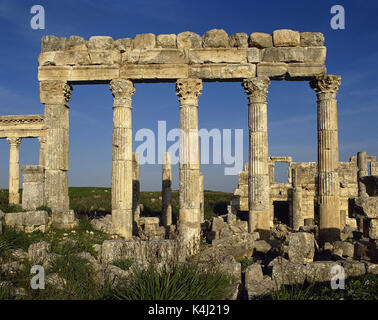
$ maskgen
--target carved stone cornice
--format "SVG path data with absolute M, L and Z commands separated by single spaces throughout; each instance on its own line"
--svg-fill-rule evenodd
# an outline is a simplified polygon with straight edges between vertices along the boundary
M 255 100 L 267 101 L 266 100 L 266 96 L 268 92 L 268 88 L 270 84 L 270 79 L 267 77 L 263 76 L 261 77 L 252 78 L 248 79 L 244 79 L 242 85 L 246 94 L 247 94 L 250 101 Z
M 129 80 L 125 79 L 114 79 L 110 81 L 110 89 L 114 98 L 113 107 L 116 106 L 130 106 L 131 108 L 131 99 L 132 97 L 135 93 L 135 88 L 133 82 Z
M 178 79 L 176 82 L 176 94 L 179 98 L 180 104 L 194 104 L 198 105 L 198 97 L 202 94 L 201 91 L 203 87 L 202 85 L 202 81 L 201 79 L 193 78 L 188 78 L 184 79 Z
M 71 93 L 73 89 L 71 85 L 69 85 L 66 81 L 52 80 L 45 81 L 40 81 L 40 98 L 42 103 L 53 104 L 68 104 L 71 97 Z
M 20 144 L 22 139 L 19 137 L 10 137 L 6 138 L 10 145 L 11 146 L 19 147 Z
M 316 93 L 327 93 L 336 94 L 338 91 L 339 87 L 341 83 L 341 76 L 335 75 L 321 75 L 314 77 L 310 82 L 310 87 L 315 90 Z

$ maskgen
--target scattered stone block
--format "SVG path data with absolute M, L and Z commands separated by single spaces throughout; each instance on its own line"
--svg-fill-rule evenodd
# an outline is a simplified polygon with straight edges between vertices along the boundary
M 247 284 L 251 281 L 262 281 L 264 278 L 261 265 L 256 263 L 254 263 L 246 268 L 245 273 L 245 283 Z
M 370 219 L 369 226 L 369 237 L 372 239 L 378 239 L 378 219 Z
M 341 241 L 337 241 L 333 243 L 333 248 L 332 253 L 335 255 L 342 257 L 349 258 L 353 258 L 354 256 L 354 244 L 347 242 Z
M 312 262 L 314 257 L 315 250 L 314 249 L 314 243 L 315 239 L 313 234 L 305 232 L 299 232 L 295 233 L 291 233 L 289 236 L 289 249 L 288 254 L 290 262 L 301 263 L 305 263 Z
M 257 297 L 266 295 L 272 292 L 273 291 L 275 286 L 273 281 L 269 276 L 265 276 L 263 280 L 259 281 L 253 280 L 248 281 L 250 282 L 246 282 L 246 288 L 249 300 L 252 300 Z
M 108 36 L 93 36 L 91 37 L 90 37 L 88 42 L 87 45 L 88 49 L 93 50 L 112 50 L 114 47 L 114 41 L 112 37 Z
M 272 267 L 272 278 L 275 288 L 279 288 L 283 285 L 302 284 L 305 282 L 306 276 L 305 268 L 306 268 L 303 264 L 291 262 L 282 257 L 278 257 L 270 262 L 268 266 Z

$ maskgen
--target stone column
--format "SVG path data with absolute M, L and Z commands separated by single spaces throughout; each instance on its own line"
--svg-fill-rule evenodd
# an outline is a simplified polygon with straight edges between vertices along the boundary
M 248 120 L 249 124 L 249 174 L 248 178 L 249 200 L 249 232 L 259 231 L 261 238 L 266 238 L 270 232 L 270 222 L 269 173 L 268 143 L 267 130 L 267 105 L 266 98 L 270 81 L 268 77 L 256 77 L 258 78 L 246 79 L 243 82 L 243 87 L 248 96 L 249 104 Z
M 19 190 L 20 177 L 19 168 L 19 146 L 21 142 L 21 138 L 15 137 L 9 137 L 7 139 L 10 145 L 9 162 L 9 204 L 14 205 L 18 205 L 20 201 Z
M 132 165 L 133 169 L 133 216 L 134 222 L 138 221 L 140 217 L 140 208 L 139 204 L 140 200 L 140 167 L 139 162 L 140 158 L 138 153 L 133 152 L 132 157 L 133 155 L 133 161 Z
M 368 175 L 368 167 L 367 156 L 366 152 L 358 152 L 357 155 L 358 178 L 358 197 L 367 196 L 365 184 L 362 183 L 361 178 L 362 178 Z
M 200 203 L 199 180 L 199 149 L 198 126 L 198 98 L 201 93 L 202 87 L 202 79 L 179 79 L 176 83 L 176 89 L 180 104 L 180 159 L 179 176 L 180 182 L 179 199 L 179 226 L 178 231 L 187 254 L 192 254 L 198 251 L 200 240 Z
M 168 226 L 172 224 L 172 216 L 171 195 L 171 186 L 172 182 L 171 165 L 171 156 L 169 152 L 164 153 L 162 172 L 162 223 L 164 226 Z
M 133 186 L 132 143 L 132 110 L 131 99 L 135 92 L 134 84 L 129 80 L 123 79 L 113 79 L 110 83 L 110 88 L 114 97 L 113 106 L 113 131 L 112 164 L 112 221 L 115 232 L 126 239 L 132 239 L 133 219 Z
M 299 230 L 300 226 L 304 226 L 304 221 L 302 213 L 302 187 L 300 186 L 296 186 L 293 188 L 292 199 L 292 226 L 294 230 Z
M 204 199 L 204 176 L 201 172 L 200 175 L 199 179 L 200 197 L 200 221 L 202 224 L 205 220 L 204 213 L 205 213 L 204 206 L 205 206 Z
M 52 81 L 40 81 L 40 96 L 41 102 L 45 104 L 44 122 L 46 129 L 46 139 L 44 165 L 45 165 L 45 195 L 46 205 L 51 208 L 57 219 L 64 213 L 69 212 L 68 181 L 67 172 L 69 169 L 69 109 L 68 102 L 71 96 L 72 87 L 64 81 Z
M 45 156 L 46 150 L 45 152 L 46 146 L 46 137 L 38 137 L 38 139 L 40 146 L 39 161 L 39 165 L 44 167 L 45 165 Z
M 336 96 L 340 83 L 340 76 L 330 75 L 323 75 L 315 77 L 310 83 L 310 86 L 314 89 L 317 94 L 318 142 L 318 201 L 320 218 L 319 235 L 322 242 L 331 242 L 339 239 L 340 235 L 340 221 L 339 198 L 339 179 L 337 169 L 339 165 L 338 144 L 337 104 Z

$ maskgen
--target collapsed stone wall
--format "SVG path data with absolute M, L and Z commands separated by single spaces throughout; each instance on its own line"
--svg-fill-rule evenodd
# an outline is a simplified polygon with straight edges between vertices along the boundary
M 46 36 L 42 38 L 42 51 L 39 57 L 39 80 L 66 80 L 71 81 L 110 80 L 116 78 L 126 78 L 132 80 L 194 78 L 213 80 L 222 79 L 238 80 L 260 76 L 267 76 L 273 79 L 286 79 L 308 80 L 313 76 L 326 73 L 325 63 L 326 53 L 323 34 L 315 32 L 301 32 L 284 29 L 275 31 L 271 34 L 255 32 L 249 35 L 245 33 L 236 33 L 229 36 L 225 30 L 214 29 L 207 32 L 202 36 L 188 31 L 177 34 L 162 34 L 157 36 L 151 33 L 141 34 L 136 35 L 134 39 L 126 38 L 115 40 L 107 36 L 94 36 L 87 40 L 78 36 L 72 36 L 68 38 L 52 36 Z
M 292 224 L 293 206 L 293 190 L 295 186 L 301 186 L 301 211 L 303 220 L 313 221 L 315 213 L 317 181 L 317 162 L 292 162 L 290 157 L 270 157 L 269 166 L 271 217 L 271 226 L 273 226 L 274 210 L 274 201 L 287 201 L 289 206 L 290 224 Z M 358 196 L 358 168 L 356 156 L 352 156 L 349 162 L 340 162 L 337 170 L 340 181 L 340 211 L 342 227 L 346 225 L 356 227 L 356 219 L 351 215 L 350 200 Z M 248 163 L 245 163 L 244 168 L 239 174 L 239 178 L 238 187 L 235 189 L 231 203 L 231 212 L 244 211 L 248 211 Z M 277 162 L 285 162 L 289 163 L 288 170 L 288 183 L 278 183 L 274 181 L 274 164 Z M 377 174 L 376 170 L 377 166 L 376 158 L 371 156 L 367 158 L 370 163 L 371 175 Z

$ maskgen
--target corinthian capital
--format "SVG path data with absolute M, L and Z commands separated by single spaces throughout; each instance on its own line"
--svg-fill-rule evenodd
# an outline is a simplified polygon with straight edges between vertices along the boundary
M 71 85 L 69 85 L 66 81 L 52 80 L 45 81 L 40 81 L 40 98 L 42 103 L 61 104 L 67 104 L 71 97 L 71 93 L 73 89 Z
M 270 79 L 267 77 L 264 76 L 260 77 L 252 78 L 248 79 L 244 79 L 242 85 L 246 94 L 251 98 L 257 97 L 265 99 L 268 92 L 268 88 L 270 83 Z
M 188 102 L 192 101 L 196 103 L 198 98 L 201 94 L 202 86 L 202 80 L 200 79 L 188 78 L 184 79 L 178 79 L 176 82 L 176 95 L 179 97 L 180 103 L 184 102 Z
M 113 79 L 110 83 L 110 89 L 114 98 L 114 104 L 115 106 L 120 105 L 131 105 L 131 98 L 135 93 L 135 88 L 132 81 L 125 79 Z
M 316 91 L 318 93 L 337 93 L 338 90 L 341 83 L 341 76 L 333 75 L 320 75 L 313 78 L 310 82 L 310 87 Z
M 18 137 L 9 137 L 7 138 L 6 138 L 9 143 L 11 146 L 15 146 L 18 147 L 21 142 L 22 138 Z

